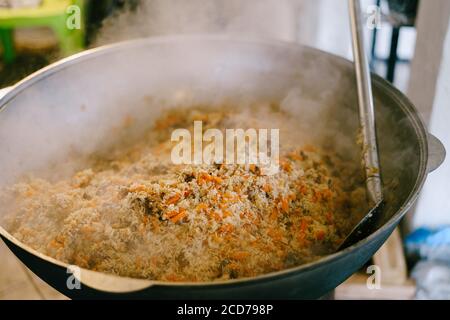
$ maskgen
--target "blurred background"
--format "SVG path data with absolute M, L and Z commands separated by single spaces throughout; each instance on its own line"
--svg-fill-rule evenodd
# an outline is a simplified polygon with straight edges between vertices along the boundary
M 9 53 L 1 66 L 0 87 L 13 84 L 28 74 L 62 57 L 84 49 L 134 38 L 172 34 L 203 33 L 225 33 L 243 36 L 269 37 L 289 41 L 294 41 L 316 47 L 351 59 L 351 48 L 346 1 L 321 0 L 317 1 L 301 0 L 153 0 L 0 0 L 0 27 L 3 46 L 3 50 L 14 51 L 13 56 Z M 385 0 L 381 1 L 363 0 L 367 13 L 374 14 L 370 6 L 379 6 L 382 14 L 379 29 L 367 30 L 368 48 L 372 54 L 374 70 L 394 81 L 395 70 L 398 74 L 397 85 L 406 89 L 409 72 L 408 64 L 413 56 L 416 33 L 414 27 L 418 1 L 414 0 Z M 71 33 L 64 29 L 66 23 L 62 17 L 74 13 L 69 9 L 72 4 L 82 9 L 82 28 Z M 397 48 L 395 58 L 391 53 L 391 43 Z
M 346 0 L 0 0 L 0 89 L 10 86 L 37 70 L 64 57 L 90 48 L 135 38 L 173 34 L 223 33 L 248 37 L 262 37 L 302 43 L 351 59 L 352 52 Z M 450 0 L 363 0 L 368 26 L 366 30 L 367 50 L 373 71 L 392 82 L 409 97 L 419 110 L 432 133 L 439 137 L 450 151 L 450 131 L 447 124 L 450 119 L 450 27 Z M 382 290 L 368 290 L 366 284 L 367 275 L 364 269 L 336 290 L 336 299 L 357 298 L 385 298 L 400 299 L 423 298 L 450 298 L 450 196 L 450 166 L 447 161 L 439 170 L 439 174 L 431 174 L 418 202 L 407 219 L 374 259 L 375 264 L 381 264 L 386 271 Z M 63 298 L 28 271 L 0 244 L 0 298 Z

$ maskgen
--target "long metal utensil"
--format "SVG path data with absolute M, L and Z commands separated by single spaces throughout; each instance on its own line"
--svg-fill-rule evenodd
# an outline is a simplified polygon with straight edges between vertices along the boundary
M 381 211 L 383 200 L 383 191 L 379 163 L 375 121 L 374 105 L 370 71 L 364 44 L 363 21 L 361 17 L 361 13 L 360 0 L 349 0 L 349 11 L 355 69 L 357 85 L 360 126 L 361 131 L 363 163 L 365 168 L 367 194 L 370 202 L 371 209 L 346 238 L 340 246 L 339 250 L 343 249 L 361 240 L 371 234 L 374 230 Z

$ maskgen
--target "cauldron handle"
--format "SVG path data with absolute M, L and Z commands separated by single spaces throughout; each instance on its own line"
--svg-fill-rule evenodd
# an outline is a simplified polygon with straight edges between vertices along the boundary
M 446 150 L 442 142 L 432 134 L 428 133 L 428 160 L 427 169 L 428 173 L 432 172 L 433 171 L 439 167 L 444 161 L 446 156 Z

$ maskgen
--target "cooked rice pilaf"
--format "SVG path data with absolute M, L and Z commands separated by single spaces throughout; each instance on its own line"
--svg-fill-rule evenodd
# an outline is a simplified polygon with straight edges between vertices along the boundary
M 192 127 L 193 120 L 203 120 L 204 130 L 214 127 L 224 129 L 234 125 L 265 128 L 266 123 L 237 110 L 215 111 L 192 108 L 168 112 L 162 116 L 144 138 L 130 146 L 115 148 L 108 157 L 93 157 L 90 166 L 69 178 L 54 182 L 36 178 L 30 178 L 7 189 L 2 194 L 3 200 L 12 204 L 6 219 L 7 230 L 16 238 L 35 249 L 59 260 L 85 268 L 123 276 L 168 281 L 212 281 L 254 276 L 295 266 L 312 261 L 333 252 L 355 224 L 364 211 L 366 201 L 360 173 L 332 151 L 309 145 L 298 147 L 296 138 L 290 143 L 284 143 L 282 128 L 280 138 L 280 172 L 266 177 L 256 165 L 173 165 L 170 161 L 171 142 L 170 135 L 173 129 Z M 270 123 L 288 123 L 291 119 L 279 111 L 269 111 Z

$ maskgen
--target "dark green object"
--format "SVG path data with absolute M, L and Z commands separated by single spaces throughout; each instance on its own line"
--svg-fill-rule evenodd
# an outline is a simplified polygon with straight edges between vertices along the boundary
M 44 0 L 38 8 L 0 9 L 0 39 L 4 49 L 4 60 L 6 64 L 12 63 L 16 57 L 15 53 L 13 37 L 13 30 L 18 28 L 47 26 L 53 30 L 59 42 L 61 51 L 64 56 L 67 56 L 82 50 L 85 44 L 85 25 L 84 20 L 86 5 L 86 0 Z M 80 28 L 69 29 L 68 25 L 68 20 L 74 12 L 70 10 L 70 6 L 77 6 L 80 11 Z

